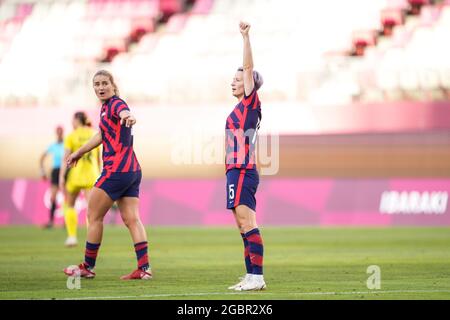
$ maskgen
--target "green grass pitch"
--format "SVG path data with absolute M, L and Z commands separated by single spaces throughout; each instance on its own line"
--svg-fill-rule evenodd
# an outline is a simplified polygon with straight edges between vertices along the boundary
M 82 278 L 80 290 L 69 290 L 62 270 L 65 266 L 81 263 L 83 256 L 85 230 L 80 230 L 80 245 L 76 248 L 68 249 L 63 246 L 65 234 L 63 229 L 42 230 L 34 226 L 0 227 L 0 299 L 179 299 L 183 300 L 206 299 L 231 299 L 235 300 L 260 299 L 450 299 L 450 228 L 321 228 L 291 227 L 282 228 L 268 227 L 261 228 L 265 245 L 265 278 L 269 289 L 259 292 L 233 292 L 226 288 L 238 281 L 238 277 L 245 273 L 243 261 L 243 245 L 238 232 L 234 228 L 156 227 L 148 228 L 150 258 L 155 278 L 148 281 L 121 281 L 118 277 L 135 269 L 135 256 L 131 240 L 126 228 L 122 226 L 106 226 L 96 268 L 97 278 L 89 280 Z M 369 265 L 378 265 L 381 270 L 381 290 L 369 290 L 366 283 L 369 276 L 366 272 Z

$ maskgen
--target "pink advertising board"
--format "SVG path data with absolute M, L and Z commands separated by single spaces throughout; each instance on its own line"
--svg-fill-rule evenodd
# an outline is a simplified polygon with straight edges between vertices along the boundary
M 393 225 L 442 226 L 450 226 L 450 210 L 448 204 L 448 195 L 450 191 L 450 179 L 287 179 L 262 177 L 257 196 L 257 208 L 258 222 L 262 225 L 304 225 L 321 226 L 346 225 L 389 226 Z M 140 212 L 143 222 L 147 225 L 234 225 L 232 214 L 225 208 L 225 179 L 203 179 L 181 180 L 165 179 L 163 180 L 144 180 L 141 185 Z M 48 218 L 48 183 L 41 181 L 16 179 L 0 181 L 0 225 L 23 224 L 45 224 Z M 82 198 L 77 204 L 80 214 L 80 221 L 84 223 L 85 211 L 85 202 Z M 120 223 L 120 215 L 109 212 L 105 220 Z M 58 209 L 56 223 L 63 224 L 60 208 Z M 62 202 L 61 195 L 58 203 Z

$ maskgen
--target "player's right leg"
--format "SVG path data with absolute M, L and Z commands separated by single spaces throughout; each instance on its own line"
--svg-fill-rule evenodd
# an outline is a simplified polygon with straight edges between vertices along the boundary
M 88 218 L 89 224 L 87 232 L 87 237 L 85 253 L 85 260 L 79 267 L 82 277 L 91 278 L 95 277 L 94 269 L 99 248 L 101 243 L 103 232 L 103 221 L 104 217 L 112 205 L 113 201 L 105 191 L 94 186 L 90 194 L 88 205 Z M 73 272 L 70 267 L 63 270 L 67 275 L 72 276 Z

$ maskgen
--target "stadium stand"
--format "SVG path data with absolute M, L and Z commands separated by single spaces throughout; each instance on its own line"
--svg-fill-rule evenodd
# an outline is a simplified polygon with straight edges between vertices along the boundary
M 49 106 L 69 105 L 74 102 L 89 105 L 95 102 L 85 91 L 93 72 L 99 68 L 108 68 L 115 74 L 129 101 L 136 104 L 199 104 L 225 102 L 230 93 L 223 89 L 229 85 L 233 69 L 239 66 L 241 52 L 239 34 L 236 34 L 236 23 L 241 19 L 251 20 L 255 30 L 252 40 L 256 53 L 256 66 L 265 77 L 264 101 L 305 101 L 313 105 L 335 105 L 347 103 L 413 100 L 426 101 L 442 100 L 450 97 L 450 65 L 447 58 L 450 52 L 450 47 L 445 40 L 450 33 L 450 1 L 414 0 L 347 0 L 339 1 L 323 0 L 307 2 L 292 0 L 199 0 L 195 1 L 169 0 L 43 0 L 0 1 L 0 107 L 11 107 L 36 105 Z

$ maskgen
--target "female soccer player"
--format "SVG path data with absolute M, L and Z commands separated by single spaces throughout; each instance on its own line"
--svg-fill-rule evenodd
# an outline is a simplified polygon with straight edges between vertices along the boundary
M 60 185 L 63 191 L 65 186 L 65 196 L 64 213 L 66 228 L 68 236 L 65 245 L 71 247 L 77 245 L 77 236 L 78 214 L 75 208 L 75 202 L 81 190 L 84 190 L 85 197 L 88 198 L 89 192 L 92 188 L 100 172 L 99 165 L 100 165 L 99 152 L 97 148 L 85 154 L 81 159 L 77 167 L 71 169 L 67 172 L 67 164 L 63 161 L 61 167 L 59 181 L 60 179 Z M 72 122 L 74 131 L 67 136 L 64 141 L 65 155 L 65 159 L 72 153 L 78 149 L 95 135 L 95 131 L 90 127 L 90 123 L 87 116 L 84 112 L 75 112 Z M 66 171 L 67 173 L 67 181 L 65 181 Z
M 152 278 L 151 270 L 149 265 L 147 235 L 139 216 L 139 188 L 142 176 L 140 166 L 133 150 L 133 137 L 131 133 L 131 128 L 137 121 L 131 113 L 125 101 L 119 98 L 119 92 L 112 75 L 107 71 L 101 70 L 96 73 L 93 79 L 93 85 L 96 95 L 102 103 L 100 114 L 100 128 L 101 132 L 96 134 L 90 141 L 68 157 L 67 162 L 68 166 L 75 166 L 84 154 L 102 144 L 103 148 L 103 161 L 104 167 L 102 172 L 90 194 L 88 205 L 88 226 L 85 259 L 78 267 L 79 271 L 70 267 L 63 270 L 69 277 L 79 272 L 82 277 L 89 278 L 95 278 L 94 268 L 103 233 L 103 218 L 116 200 L 120 211 L 122 219 L 129 230 L 133 241 L 137 260 L 137 269 L 131 273 L 120 278 L 124 280 L 137 279 L 147 280 Z
M 51 144 L 47 149 L 41 156 L 40 161 L 41 177 L 45 180 L 47 180 L 47 175 L 44 168 L 44 164 L 45 158 L 49 155 L 51 155 L 53 159 L 52 170 L 50 175 L 51 189 L 50 202 L 51 200 L 49 223 L 44 227 L 49 228 L 53 228 L 55 209 L 56 211 L 56 198 L 59 187 L 59 179 L 60 169 L 62 161 L 64 155 L 63 134 L 63 129 L 60 125 L 56 129 L 57 141 Z
M 226 123 L 226 166 L 227 188 L 227 208 L 232 210 L 243 240 L 245 249 L 244 254 L 247 273 L 241 282 L 228 288 L 236 291 L 259 290 L 265 289 L 266 285 L 263 276 L 263 242 L 256 221 L 256 202 L 255 195 L 259 182 L 259 176 L 255 162 L 255 145 L 257 132 L 261 118 L 261 106 L 257 92 L 263 82 L 261 75 L 253 69 L 253 61 L 249 34 L 250 24 L 241 21 L 239 28 L 243 38 L 243 66 L 237 70 L 231 85 L 233 96 L 237 98 L 239 102 L 228 117 Z

